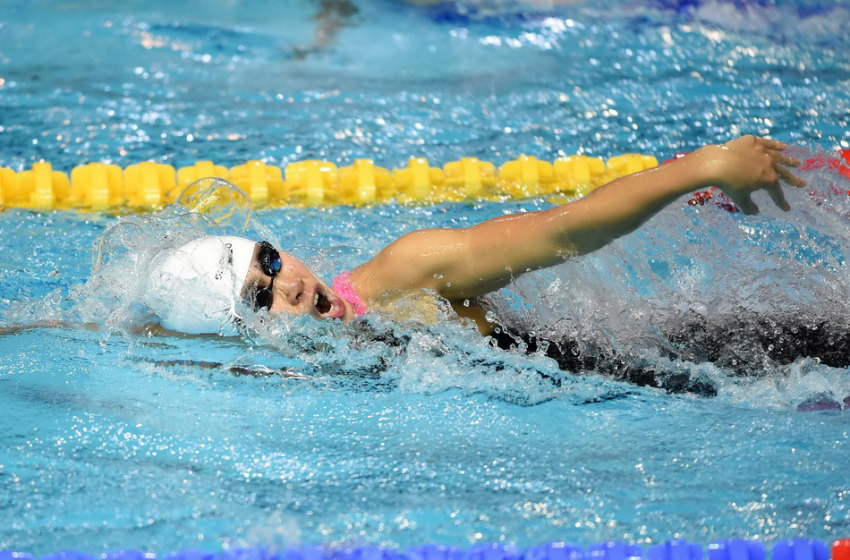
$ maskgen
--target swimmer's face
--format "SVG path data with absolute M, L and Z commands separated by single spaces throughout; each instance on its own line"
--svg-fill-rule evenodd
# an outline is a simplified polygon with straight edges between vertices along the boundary
M 243 288 L 243 295 L 258 308 L 267 308 L 271 314 L 308 314 L 317 319 L 340 319 L 344 321 L 352 320 L 354 315 L 348 304 L 329 287 L 318 279 L 303 263 L 291 255 L 274 250 L 269 243 L 256 243 L 252 261 Z M 279 269 L 277 261 L 279 256 Z

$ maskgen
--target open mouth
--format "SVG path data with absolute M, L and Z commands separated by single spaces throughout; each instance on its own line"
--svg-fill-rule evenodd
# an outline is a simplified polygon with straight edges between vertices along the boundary
M 314 294 L 313 299 L 313 305 L 316 312 L 320 317 L 325 318 L 339 319 L 343 318 L 346 312 L 345 304 L 339 296 L 329 289 L 320 285 Z
M 323 294 L 317 292 L 314 296 L 314 307 L 320 315 L 325 315 L 331 311 L 333 307 L 331 300 L 329 299 Z

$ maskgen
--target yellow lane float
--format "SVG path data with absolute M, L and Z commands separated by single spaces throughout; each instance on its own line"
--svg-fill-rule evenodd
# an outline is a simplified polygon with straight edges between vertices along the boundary
M 401 203 L 422 204 L 450 201 L 491 200 L 548 196 L 560 201 L 580 197 L 612 179 L 658 166 L 656 157 L 638 154 L 623 154 L 606 160 L 582 155 L 565 156 L 550 163 L 524 154 L 499 166 L 469 156 L 434 168 L 425 157 L 411 157 L 405 167 L 390 170 L 376 165 L 371 159 L 357 159 L 351 165 L 341 166 L 329 161 L 309 160 L 290 163 L 284 169 L 255 159 L 230 168 L 208 161 L 199 161 L 190 166 L 178 168 L 156 162 L 142 162 L 123 168 L 113 164 L 94 162 L 74 167 L 69 174 L 54 170 L 49 162 L 35 162 L 31 169 L 18 171 L 0 167 L 0 206 L 45 210 L 103 211 L 120 209 L 141 211 L 155 209 L 173 202 L 186 186 L 199 179 L 212 176 L 227 179 L 244 191 L 257 207 L 348 205 L 365 205 L 397 201 Z

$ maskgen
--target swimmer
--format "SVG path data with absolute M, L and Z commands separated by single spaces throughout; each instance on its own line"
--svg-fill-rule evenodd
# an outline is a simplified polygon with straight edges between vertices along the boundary
M 349 0 L 317 0 L 317 12 L 314 17 L 316 24 L 313 41 L 310 45 L 292 47 L 292 56 L 297 60 L 303 60 L 309 55 L 325 50 L 334 43 L 339 33 L 347 27 L 353 25 L 353 19 L 359 12 L 357 6 Z
M 711 186 L 719 187 L 745 214 L 755 214 L 759 210 L 751 198 L 753 192 L 764 189 L 779 209 L 790 210 L 779 182 L 799 188 L 806 183 L 790 171 L 801 162 L 783 153 L 787 146 L 781 142 L 747 135 L 721 145 L 708 145 L 666 165 L 615 180 L 577 201 L 545 210 L 498 217 L 464 229 L 443 228 L 414 231 L 395 240 L 368 261 L 326 284 L 296 258 L 265 242 L 233 237 L 207 237 L 190 242 L 152 262 L 151 284 L 156 289 L 148 305 L 160 316 L 162 328 L 191 334 L 224 333 L 240 320 L 235 302 L 245 301 L 256 309 L 267 309 L 271 315 L 304 314 L 319 320 L 337 320 L 347 322 L 412 292 L 429 290 L 447 300 L 458 316 L 473 321 L 484 336 L 495 332 L 478 298 L 506 286 L 520 275 L 564 262 L 573 257 L 590 253 L 631 232 L 680 196 Z M 176 294 L 192 294 L 191 299 Z

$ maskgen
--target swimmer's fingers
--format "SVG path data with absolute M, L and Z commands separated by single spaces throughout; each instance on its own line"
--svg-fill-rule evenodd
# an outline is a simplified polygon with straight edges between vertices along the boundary
M 782 151 L 788 148 L 788 145 L 780 141 L 775 140 L 767 138 L 758 138 L 758 140 L 763 146 L 769 150 Z
M 779 179 L 795 187 L 803 187 L 806 183 L 806 181 L 792 173 L 787 167 L 797 167 L 802 164 L 798 159 L 791 157 L 773 149 L 768 149 L 767 151 L 772 160 L 772 164 L 773 170 L 776 174 L 776 180 L 768 184 L 765 189 L 776 206 L 784 211 L 789 211 L 791 207 L 787 200 L 780 184 Z
M 750 215 L 754 215 L 759 213 L 759 207 L 753 201 L 749 195 L 748 195 L 741 200 L 736 202 L 741 211 L 745 214 Z
M 739 192 L 737 193 L 727 193 L 727 195 L 744 214 L 750 215 L 759 214 L 759 208 L 752 199 L 750 193 L 743 193 Z
M 780 185 L 781 181 L 796 187 L 804 186 L 806 182 L 789 170 L 801 166 L 801 161 L 782 152 L 789 147 L 784 142 L 753 136 L 744 136 L 725 143 L 720 155 L 723 160 L 723 172 L 718 186 L 731 198 L 744 214 L 758 214 L 759 208 L 751 199 L 752 192 L 763 189 L 767 191 L 772 200 L 779 208 L 787 211 L 790 207 Z
M 800 160 L 793 157 L 785 154 L 778 150 L 772 149 L 768 149 L 767 152 L 770 155 L 774 162 L 782 165 L 788 167 L 794 168 L 800 166 L 802 162 Z
M 804 179 L 792 173 L 787 169 L 782 166 L 776 166 L 776 170 L 779 175 L 784 181 L 793 186 L 798 187 L 803 187 L 807 185 L 807 181 Z
M 776 175 L 765 187 L 765 189 L 775 205 L 783 211 L 789 211 L 791 207 L 786 198 L 779 181 L 780 179 L 791 185 L 798 187 L 805 185 L 805 181 L 790 172 L 787 167 L 797 167 L 802 163 L 795 158 L 791 157 L 773 149 L 768 149 L 767 152 L 772 162 L 772 168 Z M 774 144 L 781 144 L 774 141 L 768 141 Z
M 773 185 L 769 186 L 765 189 L 774 203 L 778 207 L 782 210 L 787 212 L 792 208 L 786 199 L 784 193 L 782 189 L 777 183 Z
M 782 156 L 792 160 L 789 164 L 784 161 L 781 162 L 775 157 L 773 167 L 779 177 L 788 184 L 797 187 L 804 187 L 807 183 L 805 180 L 792 173 L 786 166 L 795 167 L 799 166 L 800 164 L 799 160 L 796 160 L 787 156 Z

